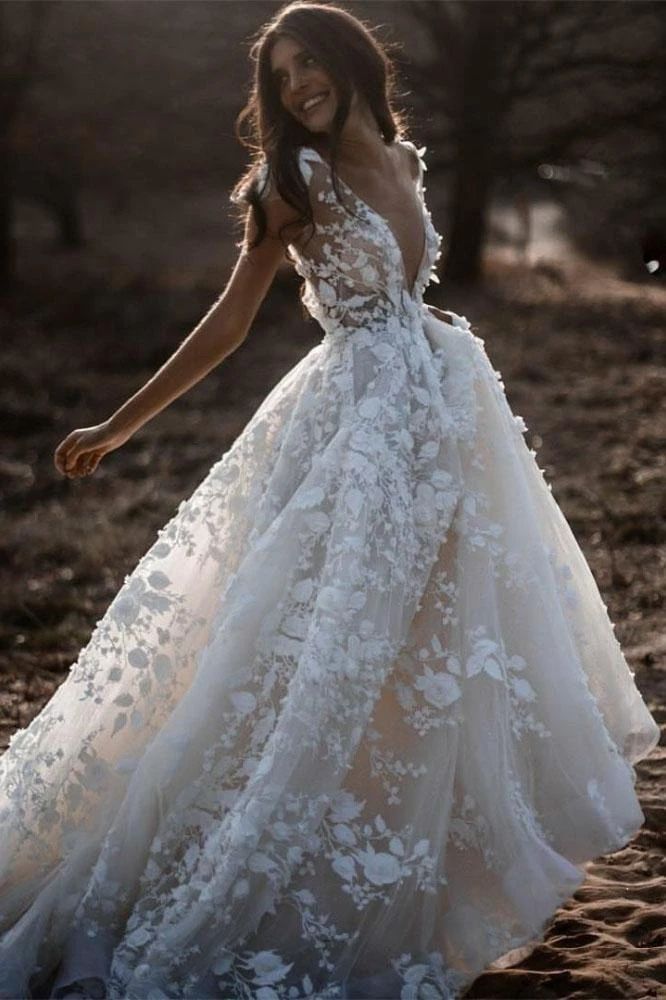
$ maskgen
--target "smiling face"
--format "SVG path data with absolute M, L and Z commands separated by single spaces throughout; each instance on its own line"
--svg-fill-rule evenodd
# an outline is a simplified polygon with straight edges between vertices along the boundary
M 330 76 L 311 54 L 300 43 L 286 36 L 278 38 L 273 46 L 270 59 L 272 78 L 281 103 L 285 110 L 307 129 L 313 132 L 330 132 L 337 105 L 335 86 Z

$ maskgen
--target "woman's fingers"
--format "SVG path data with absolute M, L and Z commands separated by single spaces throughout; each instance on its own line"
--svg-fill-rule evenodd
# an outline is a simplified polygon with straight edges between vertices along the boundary
M 57 470 L 70 478 L 91 474 L 96 468 L 102 458 L 114 447 L 119 446 L 103 424 L 95 427 L 74 429 L 56 448 L 54 454 L 54 463 Z
M 57 449 L 54 457 L 56 468 L 62 473 L 70 478 L 89 474 L 94 470 L 101 456 L 98 451 L 90 451 L 80 446 L 77 437 L 71 441 L 65 439 Z
M 83 458 L 81 464 L 81 475 L 91 475 L 96 469 L 104 453 L 98 449 L 89 453 Z
M 66 440 L 61 442 L 56 449 L 54 455 L 54 463 L 56 468 L 59 472 L 64 473 L 66 465 L 66 448 L 65 450 Z
M 97 452 L 93 452 L 88 458 L 86 462 L 85 469 L 85 474 L 88 475 L 92 474 L 95 470 L 99 461 L 99 457 Z
M 82 452 L 78 447 L 79 436 L 76 432 L 72 432 L 58 447 L 55 453 L 55 464 L 59 471 L 70 477 L 76 473 L 79 464 L 82 456 Z
M 82 453 L 80 456 L 75 468 L 75 473 L 81 476 L 86 475 L 92 470 L 93 462 L 90 454 Z
M 65 469 L 68 475 L 77 475 L 81 459 L 81 453 L 75 445 L 70 448 L 65 457 Z
M 79 438 L 78 432 L 74 431 L 69 434 L 60 444 L 56 450 L 54 458 L 57 470 L 63 473 L 69 474 L 75 463 L 78 457 L 76 446 Z

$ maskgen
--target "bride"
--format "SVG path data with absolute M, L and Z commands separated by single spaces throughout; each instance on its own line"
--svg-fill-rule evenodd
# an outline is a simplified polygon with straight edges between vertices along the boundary
M 624 659 L 591 572 L 524 439 L 479 337 L 464 318 L 423 303 L 441 243 L 424 202 L 423 152 L 406 139 L 390 102 L 392 64 L 366 26 L 336 6 L 299 2 L 283 8 L 255 41 L 256 83 L 248 109 L 258 155 L 232 196 L 248 209 L 240 256 L 221 298 L 162 368 L 106 422 L 70 433 L 55 450 L 55 466 L 69 478 L 92 474 L 102 460 L 242 343 L 285 251 L 304 280 L 303 302 L 322 328 L 322 340 L 274 387 L 235 442 L 170 520 L 123 584 L 58 691 L 28 727 L 15 734 L 0 764 L 0 993 L 5 997 L 257 998 L 456 998 L 492 962 L 508 964 L 542 937 L 554 912 L 584 880 L 585 862 L 626 845 L 644 821 L 634 790 L 634 763 L 650 752 L 659 734 Z

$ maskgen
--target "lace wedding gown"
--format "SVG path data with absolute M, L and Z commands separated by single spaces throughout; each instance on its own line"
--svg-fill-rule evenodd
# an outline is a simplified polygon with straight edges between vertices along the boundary
M 85 977 L 93 995 L 138 998 L 191 997 L 273 1000 L 309 997 L 454 998 L 493 960 L 539 937 L 558 906 L 584 881 L 584 862 L 625 845 L 643 823 L 632 765 L 655 746 L 659 734 L 619 647 L 591 572 L 525 441 L 486 353 L 464 316 L 445 324 L 422 301 L 441 243 L 423 201 L 423 169 L 418 183 L 426 237 L 418 277 L 410 292 L 398 243 L 388 223 L 343 184 L 342 192 L 355 217 L 337 204 L 327 163 L 310 147 L 298 154 L 317 220 L 315 237 L 295 257 L 296 271 L 306 279 L 305 303 L 325 336 L 272 390 L 236 441 L 172 518 L 122 586 L 58 691 L 29 726 L 15 735 L 0 764 L 0 994 L 8 997 L 48 996 Z

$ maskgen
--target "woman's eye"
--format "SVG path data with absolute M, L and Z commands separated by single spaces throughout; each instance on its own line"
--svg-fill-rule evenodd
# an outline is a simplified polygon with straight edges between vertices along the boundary
M 316 58 L 311 55 L 302 56 L 301 63 L 302 65 L 307 67 L 318 64 Z M 280 73 L 276 78 L 279 86 L 283 87 L 288 80 L 288 73 Z

